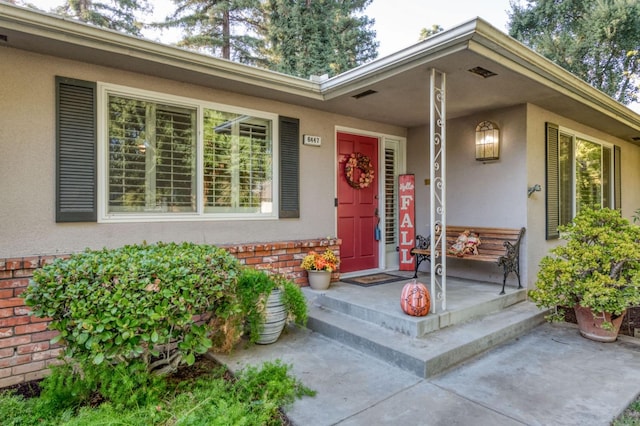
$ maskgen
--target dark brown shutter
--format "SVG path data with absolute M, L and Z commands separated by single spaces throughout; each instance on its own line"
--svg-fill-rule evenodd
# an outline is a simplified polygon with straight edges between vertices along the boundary
M 546 216 L 546 240 L 559 238 L 559 213 L 560 209 L 559 202 L 559 158 L 558 154 L 559 142 L 559 129 L 558 125 L 550 123 L 546 123 Z
M 618 146 L 614 146 L 613 170 L 614 176 L 613 183 L 614 181 L 614 208 L 619 210 L 622 208 L 621 201 L 621 148 Z
M 300 143 L 299 124 L 299 119 L 286 117 L 279 117 L 279 138 L 280 160 L 280 199 L 279 218 L 300 218 L 299 197 L 299 147 Z
M 56 179 L 56 222 L 91 222 L 97 220 L 96 189 L 96 83 L 56 77 L 56 133 L 56 162 L 57 166 Z

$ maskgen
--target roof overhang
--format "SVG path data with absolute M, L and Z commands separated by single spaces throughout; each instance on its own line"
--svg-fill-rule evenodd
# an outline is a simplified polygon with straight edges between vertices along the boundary
M 264 70 L 99 28 L 57 16 L 2 3 L 0 7 L 0 34 L 7 38 L 0 45 L 85 62 L 289 103 L 410 128 L 428 124 L 429 69 L 434 68 L 447 74 L 447 118 L 454 118 L 489 110 L 530 103 L 560 115 L 637 144 L 633 139 L 640 136 L 640 115 L 609 97 L 480 19 L 476 19 L 435 35 L 421 42 L 388 56 L 376 60 L 322 82 L 313 81 Z M 468 71 L 476 66 L 492 71 L 496 76 L 484 78 Z

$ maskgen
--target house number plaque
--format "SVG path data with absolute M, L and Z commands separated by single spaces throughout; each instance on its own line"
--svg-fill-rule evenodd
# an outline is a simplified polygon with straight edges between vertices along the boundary
M 306 145 L 317 146 L 321 146 L 321 137 L 319 136 L 307 135 L 303 135 L 303 144 Z

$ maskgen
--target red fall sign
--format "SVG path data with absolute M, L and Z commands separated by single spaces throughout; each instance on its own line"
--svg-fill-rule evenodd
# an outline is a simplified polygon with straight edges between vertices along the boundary
M 411 250 L 415 245 L 415 177 L 413 174 L 399 175 L 399 257 L 399 270 L 406 271 L 410 271 L 414 270 L 415 257 L 411 255 Z

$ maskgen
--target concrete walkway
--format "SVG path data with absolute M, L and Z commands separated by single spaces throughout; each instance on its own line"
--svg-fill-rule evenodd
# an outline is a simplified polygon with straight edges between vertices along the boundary
M 622 336 L 616 343 L 596 343 L 581 337 L 574 326 L 566 324 L 544 324 L 526 335 L 488 352 L 431 379 L 424 379 L 307 330 L 289 329 L 275 344 L 236 349 L 231 355 L 215 357 L 234 371 L 247 365 L 258 365 L 265 361 L 279 359 L 293 366 L 292 373 L 317 392 L 317 396 L 298 399 L 286 412 L 292 422 L 301 426 L 357 425 L 609 425 L 640 392 L 640 344 L 638 340 Z

